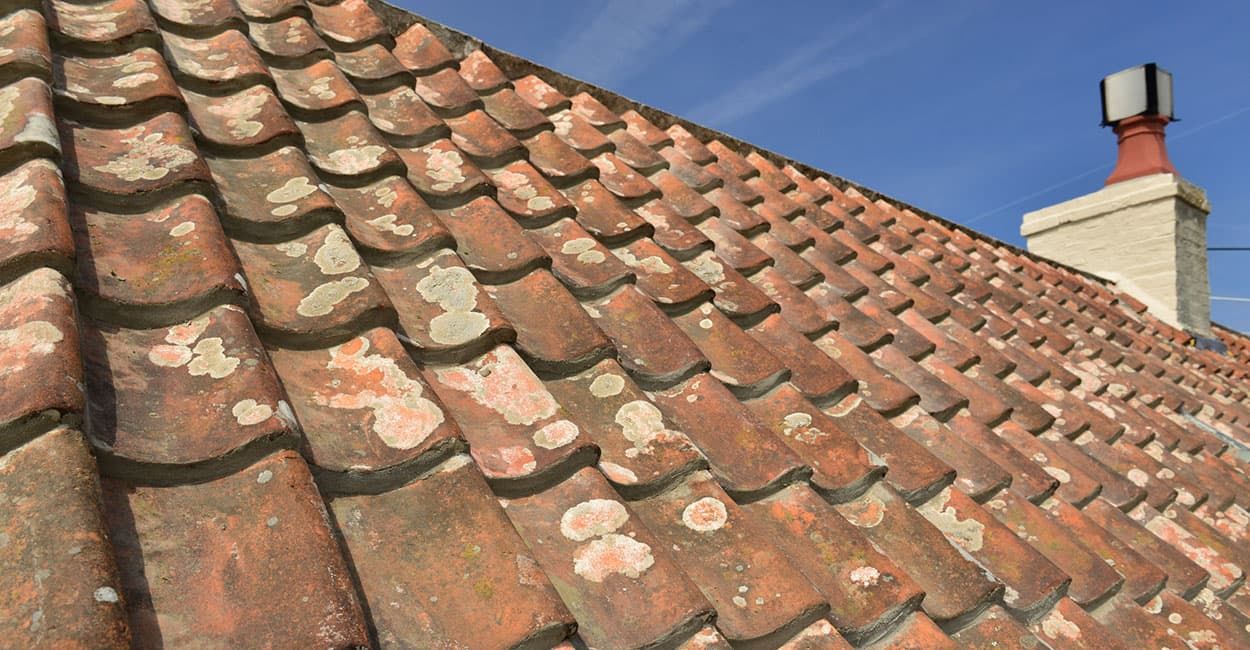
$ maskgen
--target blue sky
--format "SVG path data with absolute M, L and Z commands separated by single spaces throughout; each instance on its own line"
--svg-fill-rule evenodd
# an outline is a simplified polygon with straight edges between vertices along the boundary
M 1097 82 L 1103 75 L 1152 60 L 1174 73 L 1178 122 L 1169 128 L 1170 157 L 1182 175 L 1206 189 L 1214 209 L 1207 224 L 1210 246 L 1250 245 L 1250 3 L 1242 1 L 1185 3 L 1099 1 L 1034 3 L 977 1 L 889 2 L 710 0 L 512 1 L 398 0 L 416 12 L 542 64 L 858 182 L 1019 246 L 1021 214 L 1098 189 L 1114 164 L 1114 135 L 1101 127 Z M 1250 298 L 1250 252 L 1210 252 L 1212 295 Z M 1214 319 L 1231 327 L 1250 332 L 1250 303 L 1212 303 Z

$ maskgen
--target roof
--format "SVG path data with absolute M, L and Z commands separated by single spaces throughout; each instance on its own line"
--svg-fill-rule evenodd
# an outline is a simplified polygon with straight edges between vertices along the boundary
M 0 21 L 0 501 L 0 629 L 17 646 L 722 647 L 1072 647 L 1250 647 L 1250 455 L 1249 342 L 1221 328 L 1228 355 L 1198 348 L 1113 285 L 1024 252 L 857 185 L 558 74 L 381 3 L 304 4 L 301 0 L 109 0 L 95 4 L 12 2 Z

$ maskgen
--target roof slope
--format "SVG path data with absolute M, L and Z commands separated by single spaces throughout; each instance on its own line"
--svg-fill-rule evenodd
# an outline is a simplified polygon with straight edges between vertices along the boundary
M 14 645 L 547 647 L 566 642 L 594 647 L 930 647 L 1046 644 L 1055 647 L 1250 646 L 1247 344 L 1229 334 L 1230 356 L 1200 350 L 1112 287 L 819 172 L 553 73 L 384 5 L 267 0 L 110 0 L 94 5 L 52 0 L 0 16 L 0 466 L 0 626 Z

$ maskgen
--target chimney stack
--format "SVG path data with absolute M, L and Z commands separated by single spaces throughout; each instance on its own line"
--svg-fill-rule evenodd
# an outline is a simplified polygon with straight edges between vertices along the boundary
M 1107 179 L 1105 187 L 1093 193 L 1024 215 L 1021 232 L 1032 252 L 1116 282 L 1119 287 L 1149 305 L 1152 315 L 1199 336 L 1210 336 L 1210 299 L 1207 269 L 1205 219 L 1210 210 L 1204 191 L 1180 177 L 1167 156 L 1165 126 L 1173 120 L 1172 75 L 1152 63 L 1111 74 L 1100 83 L 1104 126 L 1112 126 L 1117 137 L 1118 155 L 1116 167 Z

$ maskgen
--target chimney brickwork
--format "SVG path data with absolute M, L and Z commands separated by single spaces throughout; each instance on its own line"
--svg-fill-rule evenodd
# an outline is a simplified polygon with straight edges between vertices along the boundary
M 1114 281 L 1122 288 L 1147 304 L 1155 315 L 1168 322 L 1201 335 L 1210 335 L 1210 297 L 1207 270 L 1206 217 L 1210 210 L 1204 191 L 1174 174 L 1159 173 L 1113 183 L 1093 193 L 1024 215 L 1021 231 L 1030 251 Z

